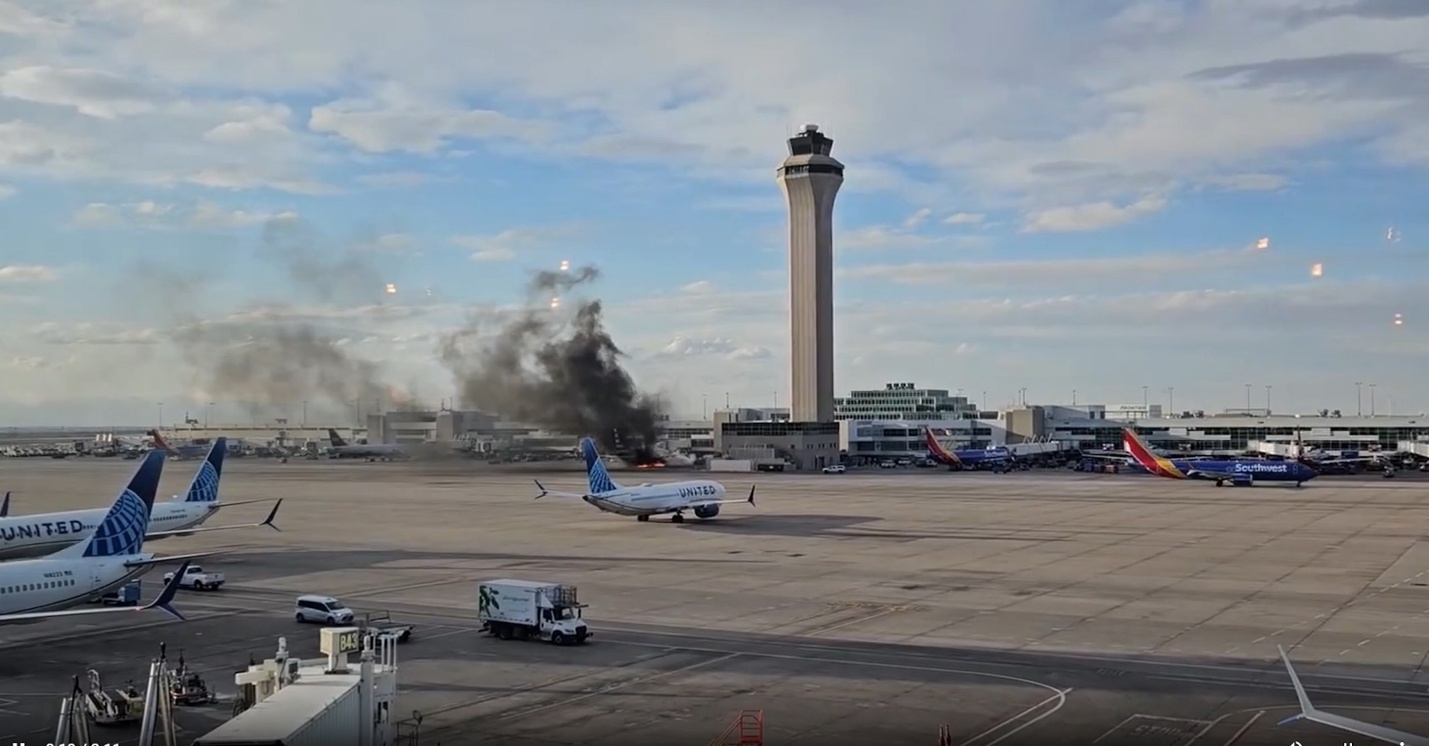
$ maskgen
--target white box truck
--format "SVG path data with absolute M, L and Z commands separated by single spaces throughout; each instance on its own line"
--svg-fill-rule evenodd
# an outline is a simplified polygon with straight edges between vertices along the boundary
M 592 634 L 582 617 L 583 604 L 578 603 L 576 587 L 562 584 L 505 579 L 483 581 L 478 587 L 478 619 L 483 630 L 501 639 L 541 639 L 560 645 L 584 643 Z

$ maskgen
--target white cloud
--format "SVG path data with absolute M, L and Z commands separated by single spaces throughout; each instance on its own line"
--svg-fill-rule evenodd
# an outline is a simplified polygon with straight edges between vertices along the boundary
M 950 215 L 943 219 L 943 223 L 950 225 L 979 225 L 985 220 L 985 214 L 981 213 L 958 212 Z
M 742 346 L 728 339 L 693 339 L 679 335 L 653 354 L 657 357 L 714 357 L 730 360 L 761 360 L 771 358 L 772 354 L 768 348 L 757 346 Z
M 954 236 L 930 234 L 920 231 L 932 214 L 932 209 L 920 208 L 895 225 L 876 225 L 836 232 L 834 239 L 836 249 L 861 250 L 895 250 L 920 248 L 946 244 L 968 247 L 984 245 L 986 239 L 974 236 Z
M 0 96 L 44 104 L 70 107 L 87 116 L 108 119 L 153 111 L 160 98 L 158 94 L 146 86 L 105 71 L 89 69 L 64 69 L 47 66 L 32 66 L 13 69 L 0 74 Z
M 0 282 L 9 283 L 46 282 L 56 280 L 60 275 L 59 269 L 52 267 L 37 265 L 11 265 L 7 266 L 0 266 Z
M 1148 196 L 1129 204 L 1119 206 L 1110 202 L 1101 202 L 1042 210 L 1029 214 L 1023 227 L 1024 232 L 1064 232 L 1097 230 L 1121 225 L 1162 210 L 1168 205 L 1164 198 L 1157 196 Z
M 54 35 L 66 32 L 69 27 L 65 23 L 40 16 L 7 0 L 0 0 L 0 32 L 22 37 L 34 38 L 45 35 Z
M 418 108 L 391 108 L 378 103 L 343 100 L 313 108 L 308 127 L 315 132 L 332 134 L 346 139 L 365 151 L 375 153 L 402 151 L 417 153 L 431 153 L 449 145 L 452 139 L 513 138 L 523 140 L 541 140 L 552 133 L 549 123 L 519 120 L 496 111 L 482 110 L 438 110 Z
M 1279 263 L 1280 259 L 1244 250 L 1218 250 L 1212 251 L 1158 254 L 1135 254 L 1115 257 L 977 262 L 958 261 L 868 265 L 838 268 L 839 279 L 858 280 L 877 280 L 900 284 L 954 284 L 965 288 L 988 287 L 1014 287 L 1039 285 L 1064 286 L 1072 282 L 1081 287 L 1121 286 L 1125 283 L 1146 283 L 1166 277 L 1214 276 L 1256 262 L 1269 266 Z
M 270 212 L 227 209 L 210 202 L 202 201 L 183 207 L 173 204 L 146 200 L 128 204 L 91 203 L 76 210 L 71 219 L 73 226 L 89 229 L 138 228 L 155 230 L 185 228 L 200 230 L 221 230 L 242 228 L 265 224 L 271 221 L 298 220 L 297 212 L 281 211 Z
M 567 229 L 560 227 L 541 227 L 539 228 L 512 228 L 493 235 L 473 235 L 455 236 L 450 239 L 451 244 L 472 250 L 471 259 L 482 262 L 507 261 L 514 259 L 522 252 L 543 246 L 567 233 Z
M 413 171 L 392 171 L 360 175 L 355 178 L 358 182 L 370 187 L 392 189 L 412 188 L 437 181 L 450 180 L 450 177 L 444 177 Z

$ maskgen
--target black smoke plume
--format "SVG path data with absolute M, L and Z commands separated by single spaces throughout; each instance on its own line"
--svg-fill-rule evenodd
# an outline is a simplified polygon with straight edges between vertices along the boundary
M 302 221 L 277 217 L 265 224 L 258 249 L 252 257 L 235 257 L 282 270 L 291 289 L 258 298 L 240 312 L 217 316 L 202 310 L 206 287 L 213 278 L 201 273 L 188 275 L 142 266 L 137 274 L 152 286 L 168 325 L 167 336 L 176 344 L 192 374 L 192 387 L 215 399 L 240 403 L 253 416 L 293 417 L 305 405 L 310 417 L 349 421 L 361 410 L 421 407 L 419 403 L 391 382 L 380 365 L 353 354 L 350 343 L 367 335 L 356 322 L 398 312 L 394 306 L 386 305 L 384 276 L 377 258 L 355 246 L 326 244 Z M 344 314 L 312 314 L 301 309 L 319 303 L 334 303 L 352 309 Z
M 533 274 L 528 284 L 526 306 L 513 312 L 475 314 L 464 328 L 444 337 L 440 356 L 455 378 L 461 405 L 558 432 L 595 437 L 604 451 L 617 453 L 642 465 L 658 461 L 653 449 L 661 406 L 658 397 L 640 393 L 619 360 L 624 356 L 603 325 L 601 301 L 593 300 L 580 303 L 569 313 L 553 307 L 562 296 L 598 278 L 597 268 L 589 266 L 567 271 L 543 271 Z

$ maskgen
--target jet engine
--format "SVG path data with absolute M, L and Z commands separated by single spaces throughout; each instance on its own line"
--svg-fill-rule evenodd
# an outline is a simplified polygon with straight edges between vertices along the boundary
M 718 515 L 721 507 L 715 503 L 710 505 L 705 505 L 697 506 L 693 508 L 694 513 L 697 518 L 704 519 L 712 518 Z

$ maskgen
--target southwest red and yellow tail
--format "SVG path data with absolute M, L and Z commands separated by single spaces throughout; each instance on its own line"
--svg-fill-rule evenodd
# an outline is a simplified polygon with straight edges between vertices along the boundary
M 933 458 L 949 465 L 962 465 L 961 461 L 956 454 L 956 453 L 945 448 L 938 442 L 931 429 L 925 426 L 924 430 L 925 438 L 925 442 Z
M 1182 479 L 1189 477 L 1169 459 L 1157 454 L 1131 429 L 1126 428 L 1123 437 L 1124 447 L 1139 464 L 1150 472 L 1159 476 Z

